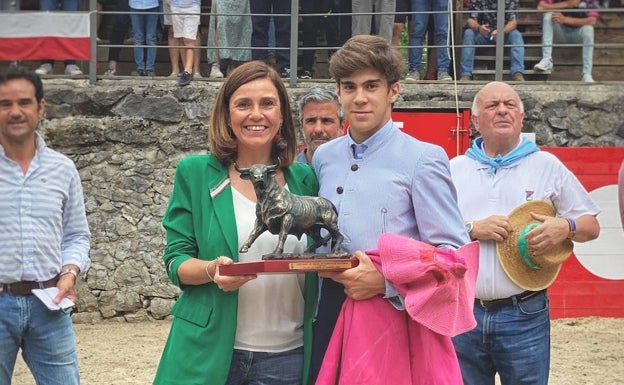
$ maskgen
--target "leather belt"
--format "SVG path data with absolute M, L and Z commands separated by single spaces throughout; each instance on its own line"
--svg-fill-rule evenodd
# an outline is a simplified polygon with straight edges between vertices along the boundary
M 47 288 L 56 286 L 59 278 L 60 277 L 56 276 L 51 279 L 46 281 L 41 282 L 33 281 L 23 281 L 0 285 L 0 292 L 4 292 L 16 296 L 23 296 L 32 294 L 31 289 Z
M 478 305 L 487 310 L 494 310 L 502 307 L 509 306 L 514 306 L 521 302 L 525 301 L 536 296 L 545 290 L 540 291 L 526 291 L 522 293 L 506 298 L 501 299 L 489 300 L 476 299 L 474 304 Z

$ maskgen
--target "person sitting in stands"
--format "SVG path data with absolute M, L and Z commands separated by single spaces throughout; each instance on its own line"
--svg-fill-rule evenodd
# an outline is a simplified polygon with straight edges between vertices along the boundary
M 550 11 L 543 14 L 542 57 L 541 61 L 534 66 L 534 70 L 548 73 L 552 72 L 554 66 L 552 59 L 552 42 L 567 44 L 582 44 L 583 82 L 594 82 L 592 75 L 594 42 L 594 29 L 598 16 L 597 3 L 593 0 L 540 0 L 537 9 Z
M 467 23 L 467 27 L 464 32 L 463 45 L 461 52 L 461 81 L 467 81 L 472 79 L 476 45 L 495 45 L 499 34 L 497 27 L 497 15 L 496 17 L 497 4 L 497 0 L 470 0 L 470 13 Z M 521 33 L 517 30 L 518 4 L 517 0 L 505 0 L 505 24 L 502 32 L 504 39 L 504 43 L 511 45 L 510 51 L 511 57 L 510 71 L 512 75 L 512 80 L 517 81 L 524 81 L 524 42 Z

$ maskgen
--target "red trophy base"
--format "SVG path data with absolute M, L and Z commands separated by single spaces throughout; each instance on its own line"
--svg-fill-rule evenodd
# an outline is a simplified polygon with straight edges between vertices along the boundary
M 229 276 L 268 273 L 301 273 L 312 272 L 343 271 L 358 265 L 359 261 L 355 258 L 297 258 L 293 259 L 269 259 L 255 262 L 241 262 L 228 265 L 223 265 L 219 266 L 219 274 Z

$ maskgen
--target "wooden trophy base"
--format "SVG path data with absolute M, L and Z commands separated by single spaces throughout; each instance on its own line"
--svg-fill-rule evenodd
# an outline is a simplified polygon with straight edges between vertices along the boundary
M 268 273 L 301 273 L 314 272 L 343 271 L 357 266 L 360 262 L 355 258 L 349 258 L 347 253 L 344 258 L 317 254 L 318 255 L 306 255 L 284 254 L 278 257 L 272 255 L 264 256 L 262 261 L 246 262 L 241 262 L 228 265 L 223 265 L 219 266 L 219 274 L 228 276 L 257 274 Z

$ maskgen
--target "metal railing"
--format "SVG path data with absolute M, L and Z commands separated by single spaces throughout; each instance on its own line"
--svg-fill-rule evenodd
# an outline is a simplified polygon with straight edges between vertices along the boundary
M 295 86 L 298 80 L 297 75 L 299 64 L 299 53 L 308 50 L 324 50 L 328 51 L 335 50 L 341 47 L 307 47 L 299 44 L 299 29 L 300 19 L 306 17 L 340 17 L 357 15 L 350 13 L 309 13 L 303 14 L 299 13 L 299 0 L 291 0 L 292 13 L 288 14 L 253 14 L 257 16 L 290 17 L 290 47 L 262 47 L 262 48 L 275 51 L 282 50 L 289 50 L 291 74 L 288 80 L 291 86 Z M 97 44 L 96 0 L 89 0 L 91 56 L 88 73 L 90 83 L 95 84 L 97 80 L 98 47 L 107 48 L 117 47 L 122 48 L 128 48 L 128 45 Z M 400 47 L 404 49 L 419 48 L 435 48 L 450 49 L 454 51 L 464 47 L 455 40 L 460 39 L 463 34 L 456 33 L 455 29 L 459 28 L 463 31 L 464 25 L 455 24 L 456 19 L 463 20 L 471 12 L 467 10 L 456 10 L 451 8 L 453 0 L 449 0 L 449 9 L 451 14 L 449 22 L 450 37 L 447 46 L 426 45 L 414 46 L 408 44 Z M 494 76 L 495 80 L 503 80 L 504 50 L 513 46 L 504 44 L 504 39 L 497 39 L 495 46 L 495 71 Z M 498 23 L 495 29 L 502 31 L 505 24 L 505 11 L 504 6 L 505 0 L 498 0 L 498 10 L 489 12 L 495 12 Z M 196 49 L 218 49 L 247 50 L 257 49 L 261 47 L 215 47 L 206 42 L 206 45 L 198 45 Z M 594 48 L 615 50 L 624 48 L 624 43 L 594 43 Z M 252 16 L 252 14 L 233 14 L 201 13 L 202 16 L 218 17 L 237 16 Z M 358 15 L 417 14 L 417 12 L 373 12 L 371 13 L 359 13 Z M 599 8 L 599 13 L 624 13 L 624 8 Z M 128 12 L 100 11 L 101 15 L 112 15 L 138 13 L 149 14 L 151 12 Z M 547 11 L 520 9 L 516 11 L 519 15 L 527 13 L 542 13 Z M 558 47 L 581 47 L 581 44 L 553 44 L 553 48 Z M 158 49 L 174 47 L 181 48 L 188 48 L 183 46 L 157 45 Z M 541 42 L 537 44 L 524 44 L 525 48 L 532 47 L 541 47 Z M 456 68 L 460 62 L 453 60 L 453 64 Z M 134 45 L 134 47 L 149 47 L 146 45 Z M 0 0 L 1 1 L 17 1 L 15 0 Z M 435 12 L 425 12 L 430 14 Z

